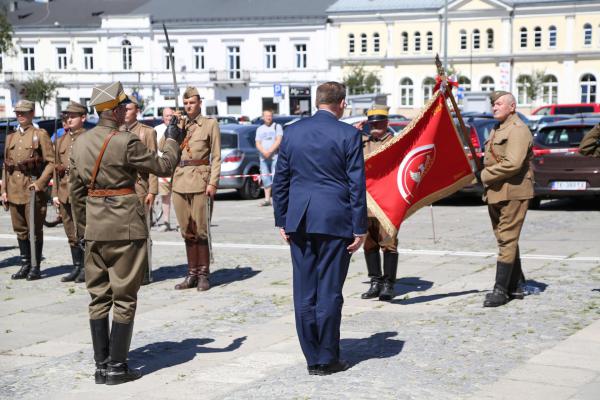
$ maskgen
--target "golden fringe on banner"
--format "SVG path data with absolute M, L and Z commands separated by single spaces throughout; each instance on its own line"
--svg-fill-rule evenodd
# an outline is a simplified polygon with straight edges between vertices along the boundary
M 469 174 L 451 185 L 424 198 L 409 207 L 404 217 L 404 220 L 423 207 L 429 205 L 454 193 L 473 181 L 474 174 Z M 396 143 L 420 121 L 436 100 L 437 102 L 438 97 L 444 95 L 438 90 L 429 100 L 416 117 L 404 128 L 400 134 L 378 149 L 367 156 L 365 161 Z M 367 199 L 367 207 L 372 214 L 376 217 L 387 234 L 394 237 L 398 234 L 398 230 L 376 202 L 367 191 L 366 195 Z M 456 127 L 452 124 L 453 131 L 462 144 L 461 138 L 456 130 Z M 449 115 L 452 121 L 452 116 L 444 100 L 444 109 Z

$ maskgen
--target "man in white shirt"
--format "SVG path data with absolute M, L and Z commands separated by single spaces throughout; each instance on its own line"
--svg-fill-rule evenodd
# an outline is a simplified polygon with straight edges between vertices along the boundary
M 161 196 L 162 210 L 162 222 L 157 230 L 163 232 L 171 230 L 169 221 L 170 221 L 171 191 L 171 178 L 159 178 L 159 195 Z M 164 136 L 165 131 L 170 122 L 174 112 L 172 108 L 167 107 L 164 108 L 162 113 L 163 123 L 155 127 L 157 134 L 157 143 L 159 143 L 159 147 L 158 152 L 159 156 L 163 154 L 160 150 L 161 146 L 160 147 L 161 140 Z
M 265 199 L 260 206 L 271 206 L 271 187 L 277 163 L 278 151 L 283 135 L 283 130 L 281 125 L 273 122 L 273 112 L 270 110 L 263 110 L 263 125 L 257 128 L 255 142 L 256 140 L 256 147 L 259 151 L 261 179 L 262 179 L 265 195 Z

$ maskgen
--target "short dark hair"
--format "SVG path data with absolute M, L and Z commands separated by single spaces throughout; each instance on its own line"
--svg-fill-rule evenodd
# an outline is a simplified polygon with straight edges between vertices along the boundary
M 338 82 L 331 81 L 322 84 L 317 87 L 316 98 L 316 105 L 318 106 L 322 104 L 337 104 L 341 102 L 346 96 L 346 88 L 344 84 Z

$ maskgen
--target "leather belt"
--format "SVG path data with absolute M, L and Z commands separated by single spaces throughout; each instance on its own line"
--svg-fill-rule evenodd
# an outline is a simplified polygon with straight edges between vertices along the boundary
M 134 187 L 126 187 L 128 188 L 108 189 L 88 189 L 88 197 L 103 197 L 120 196 L 132 194 L 136 193 Z
M 196 166 L 209 165 L 209 160 L 207 159 L 195 159 L 197 160 L 191 159 L 193 160 L 180 160 L 179 164 L 177 164 L 181 167 L 190 166 Z

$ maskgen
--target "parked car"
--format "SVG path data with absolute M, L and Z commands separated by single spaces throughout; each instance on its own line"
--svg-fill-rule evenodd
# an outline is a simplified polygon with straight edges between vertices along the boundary
M 211 117 L 217 119 L 218 123 L 222 125 L 227 124 L 239 124 L 238 118 L 237 118 L 234 116 L 213 116 Z
M 535 186 L 535 197 L 531 202 L 531 207 L 535 208 L 539 206 L 541 199 L 546 198 L 592 196 L 600 196 L 600 159 L 592 157 L 581 156 L 578 152 L 578 146 L 583 137 L 592 127 L 600 122 L 600 118 L 585 118 L 565 120 L 549 124 L 538 131 L 534 138 L 534 152 L 535 156 L 531 164 L 534 176 Z
M 594 103 L 577 103 L 575 104 L 558 104 L 546 105 L 539 107 L 532 112 L 532 115 L 544 115 L 567 114 L 592 113 L 596 113 L 600 112 L 600 104 Z
M 260 174 L 260 168 L 259 153 L 255 146 L 255 140 L 257 125 L 225 124 L 220 127 L 221 137 L 221 178 L 219 184 L 219 188 L 235 188 L 243 199 L 257 199 L 261 197 L 261 188 L 260 181 L 256 178 L 248 175 Z
M 571 119 L 573 118 L 573 115 L 562 114 L 558 115 L 540 115 L 539 118 L 531 118 L 532 124 L 530 128 L 534 134 L 541 128 L 545 126 L 550 123 L 562 120 Z
M 275 115 L 274 114 L 273 119 L 274 122 L 279 124 L 285 128 L 288 125 L 295 122 L 301 118 L 303 117 L 296 115 Z M 262 118 L 263 117 L 258 117 L 252 120 L 252 124 L 258 125 L 262 125 L 264 122 Z

